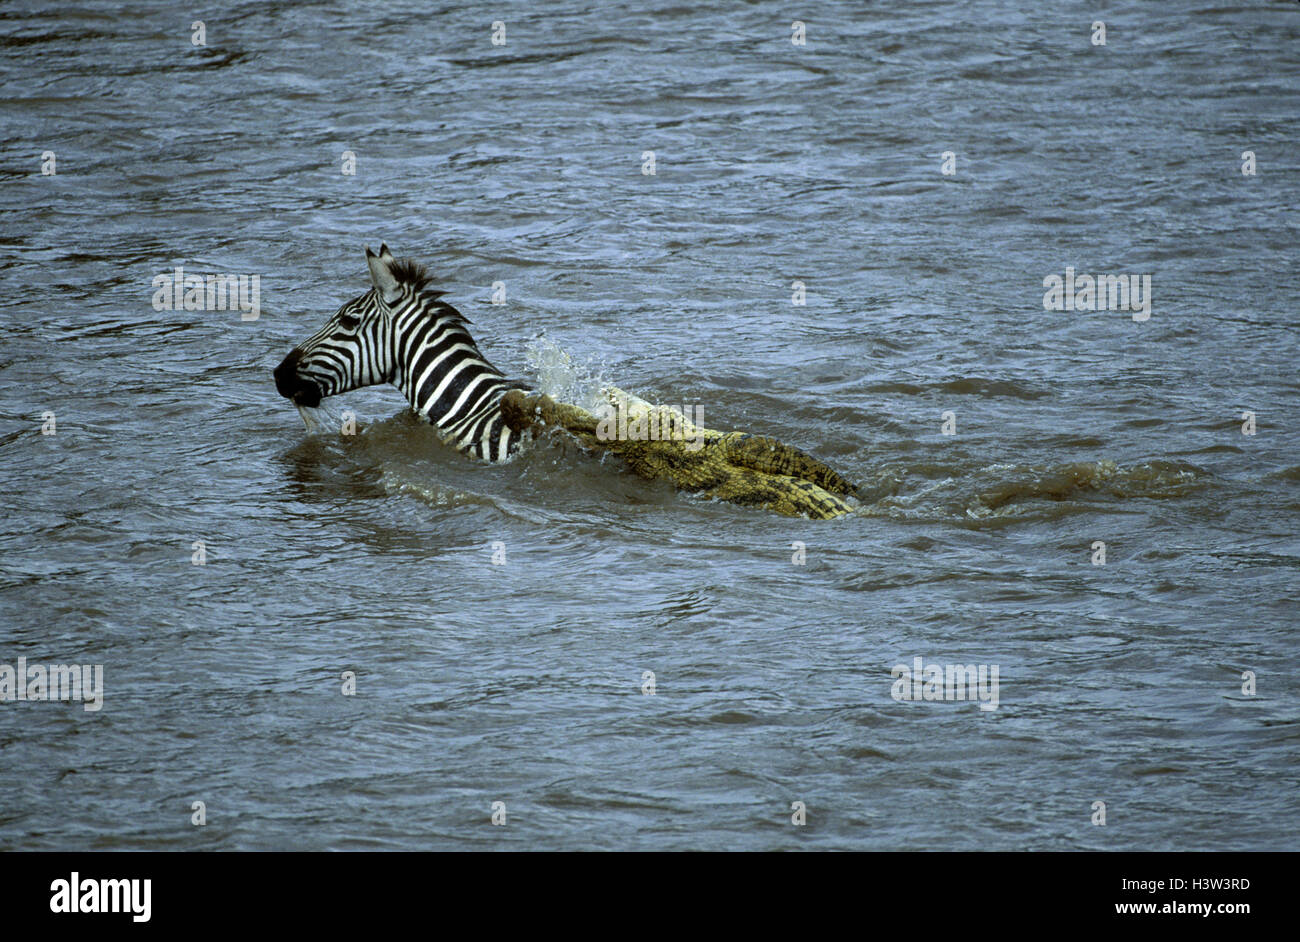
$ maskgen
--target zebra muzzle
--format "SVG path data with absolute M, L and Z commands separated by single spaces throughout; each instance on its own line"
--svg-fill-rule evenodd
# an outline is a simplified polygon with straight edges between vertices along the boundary
M 300 376 L 297 371 L 300 354 L 296 348 L 273 370 L 277 392 L 297 405 L 315 408 L 319 405 L 322 397 L 320 388 L 313 382 Z

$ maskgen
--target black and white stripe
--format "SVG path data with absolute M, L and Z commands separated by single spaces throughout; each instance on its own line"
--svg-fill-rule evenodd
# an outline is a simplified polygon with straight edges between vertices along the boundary
M 322 398 L 365 386 L 391 382 L 404 392 L 412 409 L 436 426 L 447 441 L 466 454 L 490 461 L 503 461 L 517 448 L 519 435 L 506 426 L 500 414 L 500 400 L 509 389 L 528 387 L 522 382 L 509 380 L 483 357 L 468 330 L 466 317 L 440 299 L 442 292 L 426 288 L 429 278 L 425 268 L 410 260 L 396 261 L 385 244 L 377 255 L 367 249 L 367 257 L 374 288 L 342 306 L 330 321 L 311 338 L 294 349 L 274 372 L 279 392 L 299 405 L 313 406 Z

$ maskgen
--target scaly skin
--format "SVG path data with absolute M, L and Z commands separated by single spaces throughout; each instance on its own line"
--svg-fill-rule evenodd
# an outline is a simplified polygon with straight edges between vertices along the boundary
M 631 470 L 643 478 L 668 480 L 678 488 L 712 498 L 765 509 L 788 516 L 805 516 L 815 519 L 830 519 L 853 511 L 841 495 L 857 495 L 857 488 L 828 466 L 800 450 L 770 438 L 737 431 L 724 433 L 695 426 L 667 407 L 653 406 L 612 387 L 603 391 L 612 404 L 620 404 L 629 411 L 630 421 L 640 415 L 658 422 L 669 412 L 682 433 L 680 440 L 636 440 L 602 439 L 598 434 L 599 418 L 583 409 L 542 395 L 528 396 L 516 389 L 507 394 L 500 405 L 506 422 L 515 432 L 536 426 L 564 428 L 588 448 L 608 451 L 623 457 Z

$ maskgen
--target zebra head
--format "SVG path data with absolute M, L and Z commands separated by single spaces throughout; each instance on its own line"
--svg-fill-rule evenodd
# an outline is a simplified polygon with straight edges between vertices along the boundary
M 277 392 L 299 406 L 316 407 L 324 398 L 362 387 L 395 381 L 392 335 L 393 312 L 399 309 L 423 287 L 422 269 L 413 262 L 396 260 L 384 243 L 377 255 L 367 246 L 366 253 L 373 288 L 345 303 L 317 333 L 293 349 L 274 371 Z
M 412 260 L 396 260 L 384 245 L 377 256 L 367 248 L 367 260 L 374 288 L 344 304 L 320 331 L 294 349 L 274 371 L 277 391 L 300 407 L 317 407 L 323 398 L 365 386 L 390 382 L 404 393 L 413 411 L 438 428 L 444 440 L 470 456 L 491 461 L 504 461 L 516 450 L 521 435 L 506 423 L 500 408 L 502 397 L 513 388 L 528 388 L 526 383 L 510 380 L 483 357 L 467 328 L 467 318 L 440 298 L 443 292 L 426 287 L 430 278 L 425 268 Z

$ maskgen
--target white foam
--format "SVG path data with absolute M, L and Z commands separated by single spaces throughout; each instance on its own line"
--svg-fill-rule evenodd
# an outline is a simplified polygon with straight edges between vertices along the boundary
M 603 383 L 600 377 L 574 363 L 572 357 L 555 342 L 544 336 L 526 344 L 526 362 L 536 374 L 539 391 L 559 401 L 575 405 L 593 413 L 606 402 L 600 391 Z

